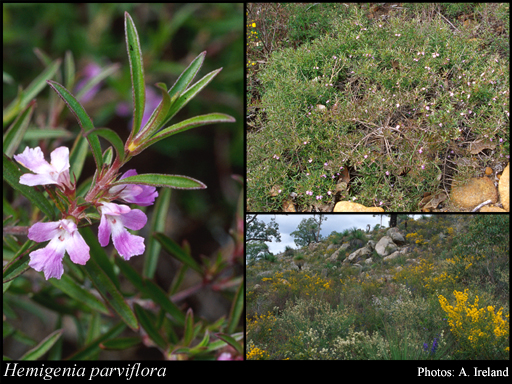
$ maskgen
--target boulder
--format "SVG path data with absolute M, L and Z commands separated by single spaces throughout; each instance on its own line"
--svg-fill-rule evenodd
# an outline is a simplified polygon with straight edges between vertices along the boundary
M 373 251 L 374 250 L 376 245 L 375 241 L 371 240 L 369 240 L 366 246 L 371 250 Z
M 329 260 L 332 262 L 334 262 L 338 260 L 339 253 L 342 251 L 346 250 L 350 245 L 351 244 L 348 243 L 344 244 L 330 256 Z
M 344 261 L 344 263 L 347 263 L 356 261 L 358 257 L 363 257 L 371 253 L 371 249 L 370 251 L 367 247 L 363 247 L 350 254 Z
M 400 245 L 401 245 L 405 244 L 405 240 L 403 236 L 400 232 L 398 228 L 394 227 L 392 228 L 390 228 L 387 232 L 387 236 L 391 237 L 391 238 L 395 244 Z
M 498 188 L 500 196 L 500 200 L 503 207 L 508 213 L 509 211 L 509 192 L 510 194 L 509 187 L 509 163 L 506 168 L 504 170 L 499 182 Z
M 339 201 L 335 206 L 333 212 L 384 212 L 384 209 L 380 207 L 366 207 L 366 206 L 348 201 Z
M 498 198 L 498 193 L 492 181 L 486 177 L 480 178 L 472 178 L 466 185 L 458 185 L 454 183 L 450 194 L 454 204 L 464 209 L 472 209 L 485 201 L 490 200 L 493 204 L 497 202 Z
M 312 244 L 309 244 L 308 249 L 311 253 L 313 251 L 318 247 L 319 243 L 311 243 Z
M 396 244 L 395 244 L 390 236 L 383 236 L 376 245 L 375 249 L 378 254 L 383 257 L 387 256 L 393 252 L 395 252 L 398 248 Z
M 383 261 L 389 261 L 394 259 L 403 254 L 399 251 L 396 251 L 391 254 L 390 255 L 383 258 Z

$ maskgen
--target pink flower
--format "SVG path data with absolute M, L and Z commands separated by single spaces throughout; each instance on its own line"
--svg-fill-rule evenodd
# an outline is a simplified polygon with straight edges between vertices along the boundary
M 30 259 L 29 266 L 40 272 L 44 271 L 46 280 L 53 277 L 54 278 L 60 279 L 64 271 L 62 260 L 66 251 L 74 263 L 84 265 L 90 257 L 89 253 L 90 249 L 86 242 L 77 230 L 77 225 L 72 221 L 67 219 L 63 219 L 57 222 L 35 223 L 29 230 L 28 235 L 28 239 L 38 242 L 50 241 L 45 248 L 39 249 L 30 253 Z
M 137 209 L 131 209 L 127 206 L 104 202 L 99 208 L 101 215 L 100 224 L 98 230 L 98 237 L 101 247 L 108 246 L 111 233 L 114 246 L 118 252 L 125 260 L 129 260 L 132 256 L 143 254 L 145 249 L 144 238 L 139 236 L 134 235 L 128 232 L 126 228 L 133 230 L 139 230 L 144 227 L 147 221 L 146 215 L 141 211 Z
M 32 149 L 27 146 L 22 154 L 14 155 L 14 159 L 22 165 L 36 174 L 27 173 L 20 177 L 20 184 L 31 186 L 41 185 L 56 184 L 64 190 L 66 186 L 71 189 L 69 170 L 70 166 L 69 161 L 69 149 L 65 147 L 56 148 L 51 154 L 51 165 L 44 159 L 44 155 L 39 147 Z
M 129 184 L 123 185 L 117 185 L 109 189 L 109 193 L 113 195 L 117 195 L 117 198 L 124 201 L 128 203 L 132 203 L 136 204 L 140 206 L 148 206 L 153 205 L 155 200 L 158 196 L 158 192 L 156 192 L 156 188 L 152 186 Z M 121 180 L 127 177 L 138 175 L 135 169 L 129 170 L 122 175 L 119 180 Z

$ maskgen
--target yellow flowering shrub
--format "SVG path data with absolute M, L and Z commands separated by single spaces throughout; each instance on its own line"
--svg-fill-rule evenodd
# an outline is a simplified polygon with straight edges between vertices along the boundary
M 269 358 L 269 354 L 265 350 L 255 346 L 252 340 L 251 339 L 248 343 L 247 348 L 246 359 L 249 360 L 265 360 Z
M 466 288 L 463 292 L 455 290 L 453 293 L 457 302 L 452 306 L 444 296 L 440 295 L 438 297 L 441 307 L 448 316 L 448 323 L 452 332 L 460 345 L 460 351 L 464 351 L 465 357 L 474 358 L 504 358 L 508 351 L 509 321 L 508 323 L 509 315 L 503 316 L 503 310 L 501 307 L 496 313 L 494 306 L 485 306 L 479 308 L 479 299 L 476 295 L 473 305 L 468 303 L 468 291 Z

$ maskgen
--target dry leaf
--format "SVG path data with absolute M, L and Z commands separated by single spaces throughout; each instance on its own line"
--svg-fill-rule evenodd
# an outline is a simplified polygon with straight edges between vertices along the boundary
M 287 200 L 283 202 L 283 211 L 286 212 L 296 212 L 295 206 L 291 200 Z
M 486 149 L 490 149 L 493 150 L 496 148 L 496 144 L 489 140 L 480 140 L 470 143 L 470 153 L 473 154 L 477 154 L 482 151 Z
M 435 195 L 429 195 L 423 198 L 419 204 L 420 207 L 422 207 L 422 211 L 428 211 L 431 209 L 436 209 L 439 204 L 445 200 L 446 200 L 447 196 L 445 192 L 440 192 Z
M 348 185 L 350 182 L 350 177 L 349 172 L 347 167 L 345 167 L 341 170 L 340 171 L 340 180 L 344 182 Z

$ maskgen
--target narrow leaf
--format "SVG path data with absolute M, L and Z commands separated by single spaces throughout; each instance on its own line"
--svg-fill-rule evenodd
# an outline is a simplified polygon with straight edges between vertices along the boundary
M 182 325 L 184 324 L 185 316 L 181 310 L 171 301 L 166 293 L 161 289 L 149 280 L 143 279 L 142 278 L 129 263 L 117 257 L 116 263 L 124 276 L 132 283 L 137 290 L 147 296 L 152 298 L 154 302 L 158 304 L 163 310 L 171 315 L 175 319 L 178 324 Z
M 124 144 L 122 140 L 116 132 L 108 128 L 97 128 L 93 130 L 88 132 L 87 136 L 93 135 L 100 136 L 107 140 L 115 149 L 119 159 L 122 161 L 124 158 Z
M 29 360 L 36 360 L 43 356 L 57 341 L 61 336 L 63 331 L 64 330 L 60 329 L 53 332 L 44 339 L 34 348 L 30 350 L 21 357 L 20 360 L 28 361 Z
M 206 185 L 199 181 L 186 176 L 158 174 L 142 174 L 140 175 L 130 176 L 116 182 L 111 185 L 137 184 L 142 185 L 150 185 L 160 187 L 165 187 L 177 189 L 205 189 Z
M 54 286 L 60 289 L 64 293 L 69 296 L 84 304 L 92 310 L 94 311 L 98 311 L 104 314 L 109 315 L 110 313 L 103 303 L 95 296 L 87 290 L 82 287 L 76 283 L 73 279 L 66 274 L 64 274 L 61 279 L 50 279 L 49 282 Z
M 134 347 L 141 344 L 141 337 L 123 337 L 105 341 L 105 342 L 99 344 L 101 349 L 110 350 L 123 350 Z
M 160 243 L 165 250 L 170 254 L 189 267 L 197 272 L 202 275 L 203 271 L 197 262 L 188 254 L 175 242 L 162 233 L 157 233 L 153 235 Z
M 161 306 L 163 310 L 171 315 L 176 321 L 179 325 L 183 325 L 185 321 L 185 316 L 178 306 L 171 301 L 166 293 L 159 287 L 150 280 L 145 280 L 146 291 L 153 300 Z
M 240 320 L 241 315 L 244 309 L 244 283 L 242 282 L 237 292 L 232 304 L 229 317 L 229 321 L 227 329 L 227 333 L 233 333 L 238 325 Z
M 190 129 L 209 124 L 221 123 L 230 122 L 235 122 L 234 118 L 228 115 L 220 113 L 213 113 L 209 114 L 196 116 L 180 122 L 169 127 L 165 128 L 152 137 L 149 141 L 145 142 L 140 148 L 144 149 L 163 139 L 176 134 Z
M 23 195 L 43 212 L 48 218 L 53 219 L 54 215 L 54 210 L 47 197 L 43 193 L 38 191 L 33 187 L 27 186 L 19 183 L 19 180 L 22 174 L 19 170 L 15 163 L 4 154 L 3 157 L 3 178 L 12 187 Z
M 164 188 L 159 191 L 159 195 L 156 201 L 154 210 L 153 211 L 150 222 L 149 233 L 152 234 L 156 232 L 163 232 L 165 229 L 166 222 L 168 215 L 171 193 L 171 188 Z M 143 276 L 147 278 L 152 279 L 154 276 L 160 253 L 161 247 L 160 243 L 151 236 L 148 241 L 144 259 Z
M 194 319 L 192 307 L 187 310 L 184 328 L 183 346 L 189 346 L 193 338 L 194 332 Z
M 102 163 L 102 155 L 101 146 L 98 138 L 94 135 L 87 136 L 87 133 L 94 128 L 93 123 L 83 107 L 69 91 L 57 82 L 48 80 L 47 82 L 49 85 L 67 105 L 68 107 L 75 116 L 82 130 L 82 134 L 86 136 L 92 151 L 96 163 L 97 169 L 101 169 Z
M 35 98 L 41 91 L 45 86 L 45 81 L 46 81 L 54 76 L 60 66 L 61 60 L 57 59 L 44 70 L 39 76 L 34 79 L 24 91 L 20 94 L 20 98 L 15 100 L 8 106 L 4 109 L 3 116 L 3 120 L 4 124 L 10 122 L 18 113 L 21 109 L 25 108 L 27 104 Z
M 132 81 L 133 105 L 134 112 L 132 134 L 129 136 L 135 138 L 140 129 L 145 106 L 145 87 L 142 55 L 139 38 L 136 28 L 132 19 L 128 12 L 125 12 L 125 26 L 126 44 L 129 60 L 131 77 Z
M 4 134 L 3 141 L 3 148 L 4 154 L 11 158 L 14 154 L 18 148 L 21 141 L 25 135 L 35 106 L 36 101 L 32 100 L 25 110 L 20 114 L 18 116 L 6 133 Z
M 164 83 L 158 83 L 157 86 L 162 92 L 162 99 L 158 106 L 152 114 L 150 118 L 144 128 L 139 132 L 138 136 L 143 135 L 145 137 L 149 137 L 160 128 L 163 124 L 167 114 L 171 106 L 171 98 L 167 92 L 167 89 Z
M 148 335 L 151 340 L 156 343 L 159 347 L 163 349 L 167 349 L 167 343 L 157 330 L 151 319 L 144 309 L 139 305 L 135 303 L 134 308 L 138 318 L 142 326 Z
M 78 135 L 71 150 L 70 155 L 70 176 L 72 181 L 74 182 L 74 179 L 78 180 L 80 178 L 87 155 L 88 151 L 88 142 L 86 138 L 82 135 Z
M 243 354 L 243 347 L 235 338 L 231 336 L 226 334 L 219 333 L 215 335 L 220 338 L 220 339 L 224 341 L 228 344 L 232 346 L 239 354 Z
M 83 360 L 87 359 L 101 351 L 99 345 L 104 342 L 119 335 L 126 327 L 124 323 L 120 322 L 109 330 L 84 347 L 69 358 L 69 360 Z
M 173 117 L 198 93 L 223 69 L 220 68 L 214 71 L 213 71 L 206 75 L 196 83 L 185 91 L 181 95 L 178 100 L 174 103 L 169 111 L 165 120 L 167 122 Z
M 138 330 L 138 323 L 134 314 L 124 299 L 121 293 L 119 292 L 114 284 L 99 266 L 94 259 L 91 258 L 83 267 L 89 278 L 104 299 L 115 311 L 128 326 L 134 330 Z
M 202 66 L 206 55 L 206 51 L 201 52 L 183 72 L 173 86 L 169 91 L 170 96 L 173 97 L 176 95 L 182 94 L 189 86 L 195 77 Z

